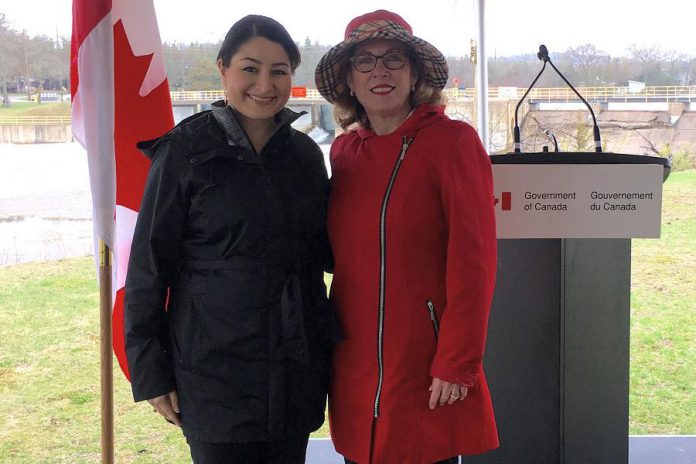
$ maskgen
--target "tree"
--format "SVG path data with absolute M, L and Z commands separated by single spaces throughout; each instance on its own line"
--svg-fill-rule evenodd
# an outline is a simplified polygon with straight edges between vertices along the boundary
M 633 43 L 628 49 L 632 58 L 644 64 L 654 63 L 660 61 L 664 59 L 664 54 L 656 44 L 650 47 L 638 47 Z
M 564 61 L 568 61 L 569 69 L 573 72 L 568 74 L 573 76 L 576 84 L 583 85 L 596 85 L 599 78 L 600 71 L 601 66 L 606 64 L 611 59 L 606 53 L 597 49 L 593 44 L 588 43 L 575 47 L 568 48 L 564 55 Z
M 689 59 L 685 66 L 685 70 L 684 83 L 686 85 L 696 85 L 696 58 L 691 58 L 693 59 Z
M 207 56 L 204 54 L 194 54 L 193 61 L 190 67 L 184 71 L 184 83 L 187 89 L 196 90 L 217 90 L 221 88 L 220 78 L 214 57 Z
M 163 47 L 166 67 L 170 88 L 178 90 L 212 90 L 220 88 L 220 82 L 216 65 L 216 57 L 221 43 L 192 43 L 188 44 L 164 43 Z
M 311 44 L 308 37 L 300 48 L 299 43 L 298 45 L 301 55 L 301 63 L 293 77 L 293 83 L 297 86 L 315 87 L 314 72 L 318 63 L 321 58 L 330 48 L 330 46 L 322 45 L 315 43 Z
M 448 57 L 450 86 L 453 78 L 456 77 L 459 81 L 458 87 L 463 88 L 470 88 L 474 86 L 475 66 L 469 59 L 469 57 Z
M 593 44 L 588 43 L 577 47 L 571 47 L 566 51 L 566 55 L 572 65 L 587 70 L 607 60 L 608 56 L 605 52 L 597 49 Z
M 68 80 L 67 70 L 65 63 L 67 56 L 67 40 L 65 39 L 60 43 L 54 42 L 51 38 L 44 36 L 35 36 L 28 40 L 26 49 L 27 57 L 27 66 L 29 75 L 34 77 L 37 82 L 37 91 L 48 90 L 61 90 L 62 82 Z
M 19 34 L 15 31 L 9 28 L 9 24 L 4 14 L 0 12 L 0 83 L 2 98 L 2 102 L 3 106 L 10 106 L 10 102 L 7 83 L 10 78 L 16 76 L 19 62 L 18 57 L 15 52 L 19 46 Z
M 687 56 L 674 50 L 670 50 L 665 53 L 665 67 L 663 68 L 671 78 L 673 84 L 685 84 L 688 73 L 689 61 Z
M 629 56 L 612 57 L 591 43 L 585 43 L 552 55 L 553 61 L 570 82 L 577 86 L 616 85 L 625 86 L 628 80 L 642 81 L 649 85 L 696 85 L 696 59 L 673 51 L 662 51 L 658 46 L 640 47 L 633 45 L 628 48 Z M 53 90 L 67 91 L 69 84 L 69 61 L 70 41 L 66 38 L 51 39 L 45 36 L 29 37 L 12 29 L 4 14 L 0 13 L 0 89 L 3 105 L 10 105 L 9 93 L 18 92 L 24 86 L 35 86 Z M 220 89 L 220 82 L 215 63 L 220 43 L 173 43 L 163 44 L 167 74 L 171 90 L 207 90 Z M 543 65 L 534 54 L 490 57 L 488 67 L 489 85 L 493 87 L 505 86 L 527 88 Z M 314 71 L 321 57 L 330 49 L 330 45 L 323 45 L 306 37 L 298 45 L 303 59 L 294 76 L 294 85 L 315 88 Z M 473 88 L 475 71 L 474 66 L 466 56 L 448 57 L 450 86 L 453 78 L 457 76 L 460 87 Z M 564 83 L 556 73 L 549 71 L 540 78 L 535 87 L 565 87 Z
M 643 82 L 647 85 L 675 85 L 680 83 L 680 65 L 675 63 L 681 61 L 679 54 L 673 51 L 664 52 L 656 45 L 641 48 L 631 44 L 629 51 L 637 66 L 636 72 L 634 80 L 638 80 Z

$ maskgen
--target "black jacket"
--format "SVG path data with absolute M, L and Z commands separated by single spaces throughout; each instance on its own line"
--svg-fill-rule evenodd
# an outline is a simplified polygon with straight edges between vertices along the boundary
M 327 175 L 321 150 L 308 136 L 289 127 L 300 115 L 284 108 L 276 117 L 278 129 L 260 153 L 255 152 L 230 108 L 218 103 L 212 109 L 186 119 L 160 139 L 138 145 L 152 160 L 135 231 L 126 281 L 125 313 L 126 351 L 135 401 L 152 398 L 177 389 L 184 434 L 191 439 L 213 442 L 255 441 L 316 430 L 324 420 L 333 320 L 328 307 L 323 276 L 330 255 L 326 235 Z

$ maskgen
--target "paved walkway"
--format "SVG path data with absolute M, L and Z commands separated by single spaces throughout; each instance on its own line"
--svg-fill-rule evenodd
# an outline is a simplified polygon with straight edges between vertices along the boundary
M 629 464 L 696 464 L 696 436 L 666 436 L 657 435 L 653 436 L 629 436 Z M 306 464 L 344 464 L 342 457 L 335 452 L 330 439 L 310 439 Z M 461 463 L 466 464 L 465 457 Z

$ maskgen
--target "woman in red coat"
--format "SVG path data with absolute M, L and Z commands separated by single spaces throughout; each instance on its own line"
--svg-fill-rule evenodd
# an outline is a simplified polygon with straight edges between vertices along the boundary
M 335 260 L 332 299 L 342 324 L 345 339 L 336 346 L 330 392 L 330 426 L 335 447 L 351 464 L 422 464 L 457 462 L 457 455 L 483 453 L 499 446 L 493 412 L 482 364 L 488 317 L 496 274 L 496 245 L 490 161 L 474 129 L 464 122 L 451 120 L 444 114 L 441 91 L 447 82 L 448 70 L 444 56 L 428 42 L 414 36 L 408 23 L 397 14 L 380 10 L 355 18 L 346 29 L 345 40 L 330 50 L 320 61 L 315 75 L 318 91 L 333 104 L 338 122 L 347 131 L 336 139 L 331 149 L 332 187 L 329 210 L 329 232 Z

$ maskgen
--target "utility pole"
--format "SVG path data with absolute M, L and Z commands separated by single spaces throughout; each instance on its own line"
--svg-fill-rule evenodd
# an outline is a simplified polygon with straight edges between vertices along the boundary
M 10 101 L 7 88 L 6 75 L 6 64 L 1 62 L 0 63 L 0 81 L 1 91 L 2 107 L 10 107 Z M 9 34 L 6 34 L 3 25 L 4 15 L 0 15 L 0 55 L 3 61 L 9 52 L 6 48 L 7 40 L 9 40 Z
M 7 89 L 7 85 L 4 72 L 0 70 L 0 75 L 2 90 L 1 89 L 2 101 L 2 106 L 7 107 L 11 106 L 10 105 L 10 101 Z
M 29 71 L 27 51 L 27 35 L 24 29 L 22 33 L 22 38 L 25 66 L 25 84 L 27 95 L 28 101 L 31 101 L 30 83 L 29 76 Z

